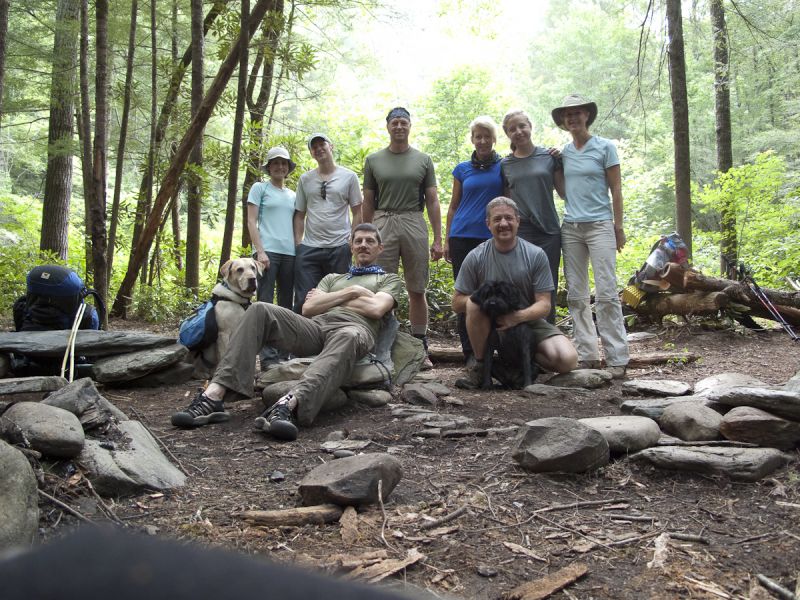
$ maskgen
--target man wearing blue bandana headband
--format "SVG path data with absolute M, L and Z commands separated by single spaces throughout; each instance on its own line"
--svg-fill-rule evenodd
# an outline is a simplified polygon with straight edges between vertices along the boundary
M 257 302 L 249 308 L 231 339 L 229 347 L 206 390 L 199 392 L 186 409 L 172 415 L 172 424 L 181 428 L 190 428 L 226 421 L 231 417 L 224 408 L 223 400 L 227 397 L 252 397 L 256 356 L 263 344 L 300 356 L 317 356 L 293 389 L 256 419 L 256 428 L 278 439 L 290 441 L 296 439 L 298 432 L 297 425 L 310 426 L 323 405 L 350 376 L 354 365 L 373 348 L 382 320 L 398 303 L 405 293 L 402 282 L 398 275 L 385 272 L 375 261 L 383 250 L 380 233 L 372 223 L 362 223 L 354 228 L 350 244 L 355 264 L 346 274 L 327 274 L 305 300 L 302 316 L 277 305 Z

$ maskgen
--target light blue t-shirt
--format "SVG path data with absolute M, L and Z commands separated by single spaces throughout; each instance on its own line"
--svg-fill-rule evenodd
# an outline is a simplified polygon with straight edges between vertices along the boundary
M 293 227 L 293 220 L 295 209 L 295 192 L 287 188 L 277 188 L 270 181 L 253 183 L 248 195 L 248 203 L 259 207 L 257 221 L 262 245 L 265 251 L 294 256 L 295 250 Z
M 566 145 L 562 152 L 566 192 L 564 222 L 588 222 L 613 220 L 613 213 L 605 170 L 620 163 L 616 149 L 612 142 L 602 137 L 592 136 L 581 150 L 576 149 L 573 142 Z
M 456 237 L 486 239 L 492 236 L 486 224 L 486 206 L 492 199 L 503 195 L 503 182 L 500 170 L 499 160 L 486 169 L 477 169 L 470 160 L 460 163 L 453 169 L 452 175 L 462 184 L 461 198 L 451 224 L 450 237 Z

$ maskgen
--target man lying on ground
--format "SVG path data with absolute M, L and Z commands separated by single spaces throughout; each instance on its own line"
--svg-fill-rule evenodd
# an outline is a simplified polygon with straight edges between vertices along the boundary
M 316 288 L 310 292 L 303 306 L 303 316 L 276 305 L 258 302 L 249 308 L 230 341 L 229 349 L 222 358 L 208 387 L 197 395 L 186 409 L 173 415 L 171 421 L 176 427 L 189 428 L 226 421 L 231 417 L 225 410 L 223 402 L 226 397 L 252 397 L 255 371 L 255 357 L 264 344 L 298 356 L 317 356 L 291 392 L 282 397 L 255 420 L 256 427 L 277 439 L 294 441 L 298 433 L 297 425 L 310 426 L 323 405 L 350 376 L 356 362 L 372 349 L 383 317 L 394 309 L 405 292 L 401 279 L 396 274 L 387 274 L 375 262 L 383 249 L 380 234 L 374 224 L 364 223 L 355 227 L 351 239 L 351 250 L 356 264 L 346 274 L 331 274 L 324 277 Z

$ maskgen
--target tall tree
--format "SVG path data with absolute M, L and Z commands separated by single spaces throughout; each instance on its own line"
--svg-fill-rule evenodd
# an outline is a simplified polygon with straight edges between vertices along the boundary
M 733 165 L 730 102 L 730 73 L 728 37 L 723 0 L 711 0 L 710 4 L 714 49 L 715 126 L 717 157 L 717 170 L 721 173 L 727 173 Z M 735 207 L 730 197 L 721 210 L 720 270 L 722 275 L 729 278 L 735 278 L 735 272 L 738 256 Z
M 203 183 L 201 174 L 203 158 L 203 136 L 201 131 L 189 158 L 191 167 L 188 174 L 187 197 L 187 227 L 186 240 L 185 283 L 186 287 L 196 292 L 199 286 L 200 256 L 200 231 L 201 227 Z M 197 115 L 203 98 L 204 86 L 204 46 L 202 0 L 191 0 L 191 32 L 192 54 L 191 99 L 191 113 L 193 118 Z
M 174 260 L 178 270 L 182 270 L 183 266 L 183 259 L 181 251 L 181 241 L 182 237 L 181 233 L 180 214 L 180 187 L 179 185 L 170 204 L 170 213 L 172 228 L 173 243 L 172 250 Z M 173 0 L 171 20 L 171 56 L 173 68 L 177 67 L 179 58 L 178 51 L 178 0 Z
M 84 237 L 85 277 L 86 281 L 92 281 L 93 277 L 91 234 L 91 208 L 94 203 L 94 191 L 92 169 L 92 151 L 91 102 L 89 92 L 89 4 L 88 0 L 82 0 L 80 12 L 79 84 L 80 92 L 80 107 L 78 129 L 81 145 L 81 166 L 84 202 Z
M 249 0 L 242 0 L 240 29 L 243 42 L 243 48 L 240 57 L 238 80 L 237 99 L 235 114 L 229 177 L 226 215 L 220 264 L 223 264 L 230 259 L 233 236 L 237 216 L 238 198 L 238 178 L 245 106 L 247 91 L 249 35 L 247 37 L 247 24 L 249 16 Z
M 50 111 L 47 158 L 40 244 L 41 251 L 50 251 L 65 260 L 68 254 L 68 217 L 71 197 L 74 111 L 74 102 L 79 31 L 79 20 L 80 0 L 59 0 L 56 15 L 50 98 Z
M 131 253 L 131 261 L 116 296 L 113 307 L 113 314 L 125 317 L 128 302 L 138 271 L 146 258 L 149 248 L 160 225 L 163 212 L 174 193 L 191 150 L 200 136 L 239 61 L 240 52 L 244 49 L 241 38 L 235 41 L 208 89 L 198 112 L 193 118 L 174 154 L 140 238 L 134 241 L 135 245 Z M 251 37 L 260 24 L 265 14 L 275 0 L 258 0 L 252 11 L 246 32 Z
M 3 109 L 2 111 L 3 102 L 2 104 L 4 87 L 7 40 L 8 20 L 9 0 L 0 0 L 0 119 L 2 119 Z
M 692 249 L 691 182 L 690 155 L 689 116 L 686 77 L 686 70 L 682 21 L 681 0 L 666 0 L 667 29 L 669 38 L 668 45 L 669 66 L 673 124 L 676 224 L 678 232 L 686 243 L 690 256 Z
M 107 266 L 109 277 L 113 272 L 113 262 L 115 247 L 122 185 L 126 143 L 131 101 L 136 32 L 138 12 L 138 0 L 131 0 L 131 14 L 126 62 L 126 71 L 123 95 L 123 106 L 121 118 L 119 138 L 117 150 L 114 187 L 109 230 L 107 256 Z
M 93 152 L 93 182 L 94 190 L 93 205 L 90 207 L 93 273 L 94 277 L 93 286 L 105 303 L 108 297 L 108 271 L 106 259 L 107 242 L 106 209 L 108 122 L 109 71 L 108 22 L 109 4 L 108 0 L 95 0 L 96 12 L 96 45 L 95 90 L 95 132 Z M 107 320 L 102 326 L 107 327 Z M 103 315 L 107 319 L 107 313 Z

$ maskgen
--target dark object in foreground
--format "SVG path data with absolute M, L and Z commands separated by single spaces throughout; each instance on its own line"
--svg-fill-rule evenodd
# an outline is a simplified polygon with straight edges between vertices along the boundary
M 523 388 L 531 384 L 536 376 L 532 358 L 535 351 L 532 331 L 524 322 L 504 332 L 502 343 L 497 328 L 497 317 L 525 308 L 530 305 L 523 297 L 519 289 L 511 283 L 503 281 L 486 281 L 469 297 L 491 321 L 491 327 L 484 356 L 484 368 L 482 389 L 491 389 L 493 371 L 492 367 L 495 349 L 501 352 L 501 362 L 504 355 L 508 355 L 510 346 L 519 351 L 523 375 Z M 502 369 L 494 368 L 494 375 L 508 388 L 518 387 L 501 374 Z

